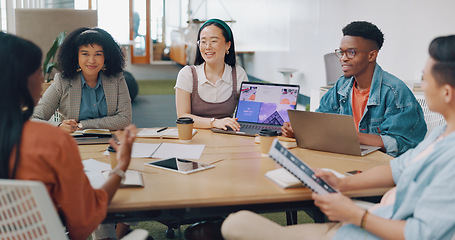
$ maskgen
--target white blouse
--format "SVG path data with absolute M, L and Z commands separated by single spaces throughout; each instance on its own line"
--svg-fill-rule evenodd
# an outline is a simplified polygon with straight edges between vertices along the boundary
M 198 77 L 198 91 L 199 95 L 204 101 L 213 103 L 217 103 L 226 101 L 231 95 L 232 91 L 232 67 L 225 63 L 225 69 L 221 79 L 217 80 L 215 84 L 214 84 L 207 80 L 204 69 L 205 67 L 205 63 L 195 66 Z M 178 74 L 176 84 L 174 88 L 178 88 L 188 92 L 192 94 L 193 86 L 193 77 L 192 72 L 190 66 L 186 66 L 180 70 Z M 248 81 L 247 75 L 243 68 L 237 65 L 236 67 L 237 75 L 237 92 L 241 91 L 240 90 L 242 80 L 243 81 Z

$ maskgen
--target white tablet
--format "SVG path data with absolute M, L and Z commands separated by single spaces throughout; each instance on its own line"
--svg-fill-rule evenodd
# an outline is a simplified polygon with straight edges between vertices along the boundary
M 195 172 L 215 167 L 215 165 L 200 163 L 188 160 L 176 158 L 168 158 L 170 159 L 159 160 L 145 163 L 145 165 L 151 166 L 176 172 L 185 174 L 189 174 Z

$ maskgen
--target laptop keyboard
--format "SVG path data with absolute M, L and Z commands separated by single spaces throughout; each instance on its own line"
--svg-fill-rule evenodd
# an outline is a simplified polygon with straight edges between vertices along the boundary
M 241 129 L 267 129 L 280 130 L 281 128 L 281 126 L 269 126 L 254 124 L 248 124 L 240 123 Z

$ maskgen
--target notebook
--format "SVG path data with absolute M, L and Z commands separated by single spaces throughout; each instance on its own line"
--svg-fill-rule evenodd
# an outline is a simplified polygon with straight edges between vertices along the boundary
M 132 187 L 144 187 L 144 185 L 141 172 L 133 170 L 127 170 L 125 173 L 125 180 L 123 181 L 119 187 L 123 188 Z M 109 178 L 110 170 L 106 170 L 102 172 L 103 177 L 106 181 Z
M 300 89 L 299 85 L 284 84 L 257 82 L 242 82 L 239 100 L 236 109 L 235 115 L 241 127 L 239 131 L 234 131 L 231 129 L 226 130 L 213 128 L 212 131 L 215 132 L 253 136 L 258 135 L 261 129 L 272 129 L 281 132 L 281 127 L 283 123 L 289 121 L 287 110 L 290 109 L 296 109 L 298 95 Z
M 304 148 L 344 154 L 359 156 L 364 156 L 380 148 L 375 146 L 360 145 L 358 139 L 353 118 L 352 116 L 326 113 L 293 110 L 289 110 L 288 112 L 295 138 L 296 138 L 297 146 Z
M 87 130 L 80 131 L 76 131 L 73 133 L 71 133 L 78 145 L 103 144 L 109 143 L 109 141 L 112 136 L 112 135 L 108 129 L 85 129 Z

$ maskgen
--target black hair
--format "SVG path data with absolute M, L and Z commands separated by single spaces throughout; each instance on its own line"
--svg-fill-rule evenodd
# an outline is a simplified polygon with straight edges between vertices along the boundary
M 229 34 L 225 28 L 220 24 L 216 22 L 210 22 L 205 24 L 200 28 L 198 33 L 197 40 L 200 40 L 200 34 L 203 29 L 208 26 L 213 25 L 214 25 L 222 30 L 222 33 L 227 42 L 231 41 L 231 45 L 229 49 L 229 53 L 225 57 L 225 63 L 231 66 L 231 67 L 235 67 L 236 61 L 234 38 L 234 37 L 231 30 L 231 37 L 230 39 Z M 199 47 L 197 47 L 196 52 L 196 56 L 194 64 L 197 65 L 204 63 L 205 61 L 202 56 Z
M 42 53 L 40 48 L 32 42 L 10 34 L 0 32 L 0 113 L 0 179 L 15 178 L 15 170 L 19 162 L 19 155 L 20 143 L 23 127 L 25 123 L 33 113 L 34 105 L 34 101 L 28 89 L 28 78 L 41 67 Z M 10 163 L 10 159 L 14 147 L 16 150 L 16 158 L 14 167 L 12 173 L 9 175 Z
M 380 29 L 375 25 L 369 22 L 363 21 L 355 21 L 350 23 L 342 29 L 343 35 L 344 36 L 348 35 L 349 36 L 354 36 L 361 37 L 365 39 L 371 40 L 375 42 L 377 46 L 377 50 L 380 50 L 383 45 L 384 40 L 384 36 Z
M 61 70 L 64 78 L 73 78 L 77 75 L 78 63 L 78 55 L 79 47 L 93 44 L 102 45 L 105 59 L 105 68 L 104 72 L 106 76 L 111 76 L 116 74 L 122 72 L 125 66 L 125 57 L 119 45 L 115 41 L 109 33 L 102 29 L 98 28 L 89 28 L 83 27 L 75 30 L 69 34 L 65 39 L 59 50 L 58 59 L 60 71 Z
M 435 77 L 436 82 L 440 85 L 448 84 L 455 88 L 455 35 L 451 35 L 447 36 L 443 36 L 435 38 L 430 44 L 429 49 L 429 54 L 436 62 L 433 66 L 431 70 L 432 75 Z

